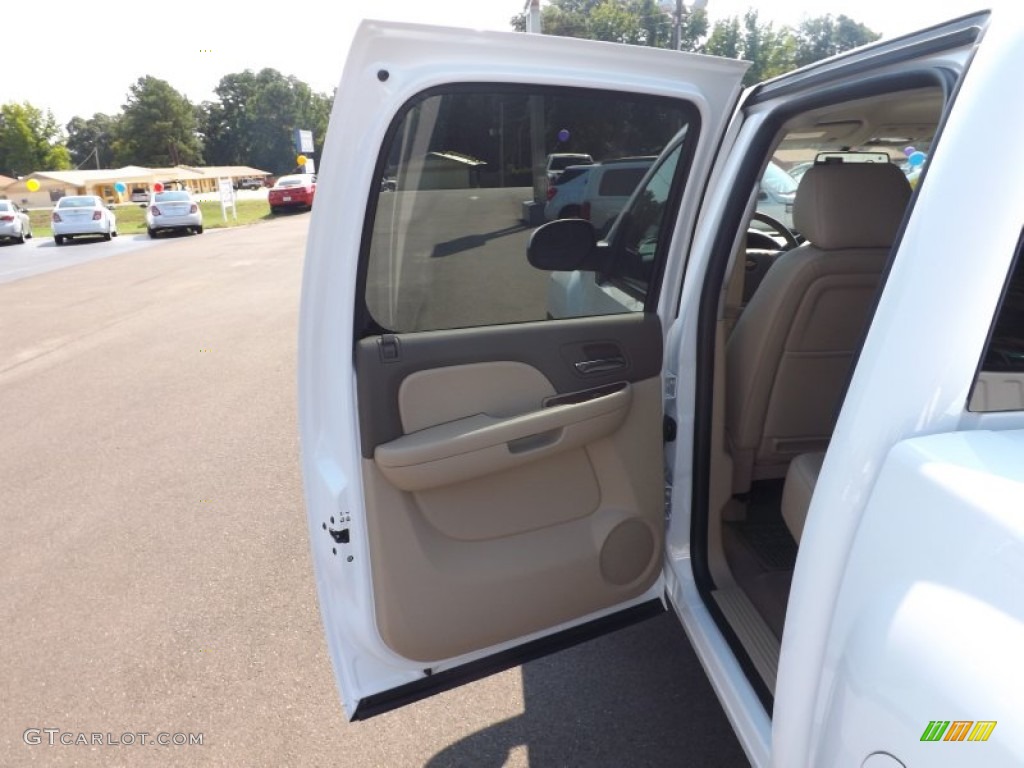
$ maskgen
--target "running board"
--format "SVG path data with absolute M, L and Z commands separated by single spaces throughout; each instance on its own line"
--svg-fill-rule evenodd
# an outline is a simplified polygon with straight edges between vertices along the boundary
M 744 592 L 738 586 L 711 591 L 713 598 L 749 657 L 754 667 L 773 696 L 775 691 L 780 651 L 780 643 Z

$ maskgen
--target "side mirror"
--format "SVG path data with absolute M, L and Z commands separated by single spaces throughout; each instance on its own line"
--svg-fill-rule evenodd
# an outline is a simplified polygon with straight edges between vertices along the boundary
M 591 222 L 580 219 L 562 219 L 547 223 L 533 232 L 527 248 L 527 257 L 530 264 L 535 268 L 552 271 L 570 271 L 577 270 L 600 271 L 604 260 L 604 249 L 598 246 L 597 235 Z

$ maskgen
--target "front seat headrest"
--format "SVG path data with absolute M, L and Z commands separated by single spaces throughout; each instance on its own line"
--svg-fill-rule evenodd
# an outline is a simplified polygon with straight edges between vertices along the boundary
M 811 243 L 825 250 L 856 248 L 889 248 L 893 243 L 911 194 L 911 187 L 905 176 L 895 165 L 887 163 L 836 163 L 813 166 L 803 175 L 795 195 L 793 216 L 795 228 Z

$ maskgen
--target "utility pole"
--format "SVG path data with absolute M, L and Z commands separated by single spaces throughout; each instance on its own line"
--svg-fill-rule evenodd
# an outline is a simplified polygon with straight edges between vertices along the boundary
M 523 202 L 523 220 L 531 225 L 543 224 L 543 212 L 547 189 L 546 166 L 546 151 L 544 142 L 545 126 L 543 96 L 533 95 L 529 97 L 529 108 L 531 132 L 531 155 L 533 175 L 533 200 Z M 541 34 L 540 0 L 526 0 L 524 11 L 526 15 L 526 33 Z
M 673 29 L 672 42 L 671 46 L 673 50 L 681 50 L 682 46 L 682 21 L 695 11 L 705 9 L 709 0 L 693 0 L 688 9 L 684 0 L 675 0 L 675 7 L 673 11 L 669 3 L 662 3 L 660 7 L 666 13 L 672 13 L 673 21 Z
M 541 21 L 540 4 L 539 0 L 526 0 L 524 7 L 524 12 L 526 15 L 526 32 L 540 34 L 541 32 Z

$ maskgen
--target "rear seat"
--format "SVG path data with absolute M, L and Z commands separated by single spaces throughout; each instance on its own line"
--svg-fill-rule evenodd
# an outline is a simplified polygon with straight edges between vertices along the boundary
M 794 538 L 799 544 L 811 499 L 825 456 L 824 452 L 800 454 L 789 463 L 784 485 L 781 504 L 782 517 Z

